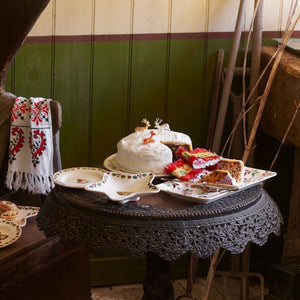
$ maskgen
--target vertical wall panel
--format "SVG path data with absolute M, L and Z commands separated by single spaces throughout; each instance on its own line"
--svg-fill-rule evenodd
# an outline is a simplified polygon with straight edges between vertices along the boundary
M 186 133 L 191 136 L 194 146 L 199 146 L 203 144 L 204 136 L 203 137 L 204 120 L 203 103 L 205 102 L 203 90 L 205 78 L 203 72 L 205 69 L 206 47 L 205 40 L 190 40 L 172 40 L 170 44 L 169 71 L 168 102 L 168 121 L 172 129 Z M 191 0 L 185 1 L 184 6 L 181 0 L 173 0 L 172 5 L 171 33 L 182 32 L 205 32 L 206 22 L 206 1 L 197 1 Z
M 209 0 L 201 0 L 203 1 L 195 0 L 184 0 L 186 1 L 178 0 L 172 0 L 172 14 L 171 31 L 172 33 L 179 32 L 205 32 L 205 25 L 207 17 L 206 14 L 206 2 Z
M 55 61 L 54 66 L 55 70 L 54 79 L 54 91 L 55 99 L 61 102 L 63 109 L 63 126 L 61 132 L 61 139 L 62 159 L 63 167 L 80 166 L 85 166 L 90 164 L 90 123 L 91 67 L 91 43 L 69 43 L 55 43 Z M 82 34 L 91 35 L 93 29 L 92 26 L 93 4 L 92 0 L 80 1 L 82 0 L 56 0 L 55 25 L 55 33 L 57 36 L 62 35 L 78 35 Z
M 95 0 L 95 34 L 129 34 L 130 32 L 131 16 L 131 12 L 132 0 L 109 0 L 111 1 L 103 0 Z
M 209 31 L 216 32 L 233 32 L 235 27 L 236 19 L 238 11 L 240 1 L 238 0 L 225 0 L 227 1 L 221 0 L 210 0 L 209 19 Z
M 164 118 L 164 107 L 166 99 L 166 83 L 167 61 L 167 41 L 150 41 L 152 42 L 135 41 L 133 47 L 131 92 L 130 111 L 130 130 L 133 130 L 137 126 L 141 126 L 141 120 L 146 117 L 150 122 L 153 126 L 156 118 Z
M 201 84 L 204 75 L 203 73 L 204 41 L 198 40 L 175 41 L 173 39 L 171 43 L 170 58 L 169 86 L 168 113 L 168 120 L 173 130 L 184 132 L 191 136 L 194 145 L 198 145 L 202 144 L 202 139 L 201 135 L 204 122 L 203 123 L 202 113 Z
M 134 0 L 134 14 L 133 33 L 163 33 L 167 32 L 168 26 L 169 0 Z
M 55 44 L 55 71 L 54 94 L 54 99 L 62 103 L 63 113 L 63 125 L 61 131 L 61 141 L 62 159 L 63 167 L 80 166 L 87 166 L 89 163 L 89 127 L 90 117 L 89 113 L 90 105 L 90 43 L 70 43 L 66 44 Z
M 18 53 L 15 60 L 15 93 L 17 96 L 30 97 L 40 97 L 51 98 L 51 61 L 52 57 L 51 52 L 51 44 L 24 44 Z
M 130 97 L 130 111 L 129 130 L 133 130 L 136 126 L 140 126 L 142 118 L 147 118 L 153 126 L 156 118 L 164 118 L 164 110 L 166 98 L 166 78 L 167 74 L 168 44 L 168 40 L 155 40 L 155 36 L 148 41 L 134 41 L 132 47 L 132 69 Z M 134 1 L 133 24 L 133 34 L 146 33 L 165 33 L 168 31 L 169 9 L 169 0 L 157 0 L 153 1 L 149 0 L 143 0 L 139 1 Z
M 55 25 L 56 23 L 55 32 L 56 35 L 79 35 L 84 34 L 88 35 L 91 34 L 92 15 L 92 11 L 93 4 L 92 0 L 71 0 L 73 1 L 67 0 L 56 0 L 56 16 Z
M 126 135 L 127 104 L 128 84 L 128 69 L 129 47 L 129 42 L 117 42 L 113 43 L 105 42 L 95 43 L 94 52 L 93 94 L 92 117 L 91 165 L 101 165 L 105 158 L 116 152 L 116 145 L 119 139 Z
M 131 30 L 132 0 L 126 0 L 122 1 L 116 0 L 109 1 L 103 0 L 96 0 L 95 5 L 95 34 L 101 34 L 105 35 L 110 34 L 125 34 L 124 41 L 107 42 L 99 41 L 94 44 L 93 69 L 93 89 L 91 143 L 91 165 L 98 165 L 102 164 L 105 158 L 116 152 L 116 144 L 126 133 L 128 119 L 129 73 L 130 50 L 131 48 L 128 36 Z
M 266 31 L 280 31 L 281 29 L 282 24 L 281 26 L 282 21 L 281 18 L 281 1 L 268 0 L 264 0 L 264 4 L 263 23 L 263 30 Z
M 14 93 L 13 82 L 13 66 L 11 66 L 11 67 L 7 73 L 6 79 L 5 81 L 5 85 L 4 87 L 6 92 Z

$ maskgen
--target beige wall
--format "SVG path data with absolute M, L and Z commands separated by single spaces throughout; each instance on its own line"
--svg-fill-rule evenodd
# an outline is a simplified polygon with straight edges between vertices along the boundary
M 240 0 L 51 0 L 49 4 L 42 14 L 28 36 L 70 35 L 111 34 L 147 33 L 186 32 L 230 32 L 234 31 L 235 23 Z M 284 30 L 286 20 L 292 0 L 264 0 L 264 12 L 263 31 L 279 31 Z M 254 5 L 254 0 L 248 0 L 244 29 L 248 30 L 252 16 Z M 300 30 L 300 23 L 296 26 L 296 30 Z

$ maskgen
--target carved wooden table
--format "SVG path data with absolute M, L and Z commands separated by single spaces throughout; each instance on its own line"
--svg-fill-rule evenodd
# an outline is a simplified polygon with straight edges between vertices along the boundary
M 163 192 L 143 197 L 137 202 L 129 202 L 123 205 L 110 201 L 104 200 L 99 196 L 86 191 L 57 186 L 42 204 L 38 217 L 38 226 L 45 232 L 46 236 L 59 235 L 65 243 L 84 243 L 93 254 L 104 255 L 113 250 L 119 250 L 125 255 L 133 257 L 147 256 L 147 270 L 144 282 L 144 300 L 154 299 L 159 300 L 174 299 L 169 262 L 178 258 L 185 253 L 193 253 L 201 258 L 205 258 L 213 254 L 216 249 L 222 248 L 234 254 L 241 253 L 249 241 L 261 245 L 265 244 L 269 235 L 273 233 L 279 235 L 282 222 L 282 216 L 277 206 L 259 184 L 244 190 L 230 193 L 230 195 L 214 202 L 205 205 L 172 197 Z

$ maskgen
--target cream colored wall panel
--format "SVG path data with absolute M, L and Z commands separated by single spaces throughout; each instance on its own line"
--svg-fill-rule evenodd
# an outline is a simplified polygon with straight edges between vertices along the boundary
M 281 13 L 281 1 L 277 0 L 278 1 L 270 0 L 264 0 L 263 19 L 263 30 L 266 31 L 276 31 L 280 30 L 281 16 L 280 11 Z
M 235 28 L 236 21 L 240 2 L 239 0 L 210 0 L 209 15 L 209 24 L 208 26 L 209 32 L 233 32 Z
M 172 5 L 172 15 L 171 32 L 206 32 L 206 13 L 207 0 L 173 0 Z
M 31 30 L 28 35 L 31 36 L 48 36 L 52 35 L 52 26 L 53 22 L 52 17 L 53 4 L 53 0 L 51 0 L 48 4 L 47 6 L 41 14 L 37 21 Z
M 95 7 L 95 34 L 130 34 L 131 14 L 131 9 L 133 0 L 96 0 Z
M 250 0 L 252 1 L 247 1 L 246 13 L 245 15 L 244 24 L 244 28 L 243 30 L 247 32 L 250 30 L 252 20 L 254 12 L 255 5 L 254 0 Z
M 169 4 L 169 0 L 134 0 L 134 12 L 133 33 L 163 33 L 167 32 L 168 28 Z
M 93 4 L 93 0 L 56 0 L 56 20 L 55 35 L 80 35 L 91 34 L 92 30 L 92 18 Z

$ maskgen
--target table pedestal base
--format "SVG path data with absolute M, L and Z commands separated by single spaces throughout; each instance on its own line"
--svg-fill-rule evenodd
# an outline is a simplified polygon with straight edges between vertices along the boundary
M 169 262 L 161 258 L 154 253 L 147 253 L 146 258 L 147 256 L 147 269 L 143 284 L 144 294 L 142 300 L 174 300 L 174 291 L 173 286 L 171 280 L 171 271 Z

